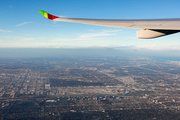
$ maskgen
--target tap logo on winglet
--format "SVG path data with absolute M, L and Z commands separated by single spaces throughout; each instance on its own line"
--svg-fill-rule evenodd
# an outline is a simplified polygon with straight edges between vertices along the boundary
M 38 11 L 45 17 L 51 20 L 53 20 L 57 18 L 59 18 L 59 17 L 52 15 L 44 11 L 40 10 Z

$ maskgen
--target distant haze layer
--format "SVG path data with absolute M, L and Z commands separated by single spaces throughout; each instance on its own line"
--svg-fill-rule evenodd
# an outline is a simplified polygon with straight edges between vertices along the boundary
M 180 50 L 151 50 L 143 48 L 124 47 L 120 47 L 118 48 L 0 48 L 0 58 L 23 58 L 50 57 L 139 57 L 137 56 L 144 57 L 148 57 L 167 60 L 179 61 L 180 59 Z

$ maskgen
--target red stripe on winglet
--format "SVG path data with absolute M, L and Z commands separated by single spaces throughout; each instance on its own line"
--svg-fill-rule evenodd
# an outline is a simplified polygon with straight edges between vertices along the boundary
M 58 18 L 59 18 L 59 17 L 51 15 L 52 14 L 48 14 L 48 19 L 52 20 Z

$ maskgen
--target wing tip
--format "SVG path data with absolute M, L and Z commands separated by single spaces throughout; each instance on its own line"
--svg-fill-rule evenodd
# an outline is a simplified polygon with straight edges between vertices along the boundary
M 59 18 L 59 17 L 52 15 L 42 10 L 38 10 L 43 16 L 51 20 L 53 20 L 57 18 Z
M 44 11 L 42 10 L 37 10 L 43 15 L 44 15 Z

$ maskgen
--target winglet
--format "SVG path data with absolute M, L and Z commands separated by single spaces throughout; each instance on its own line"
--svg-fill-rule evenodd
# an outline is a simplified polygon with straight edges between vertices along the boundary
M 38 11 L 45 17 L 51 20 L 53 20 L 57 18 L 59 18 L 59 17 L 52 15 L 44 11 L 40 10 Z

